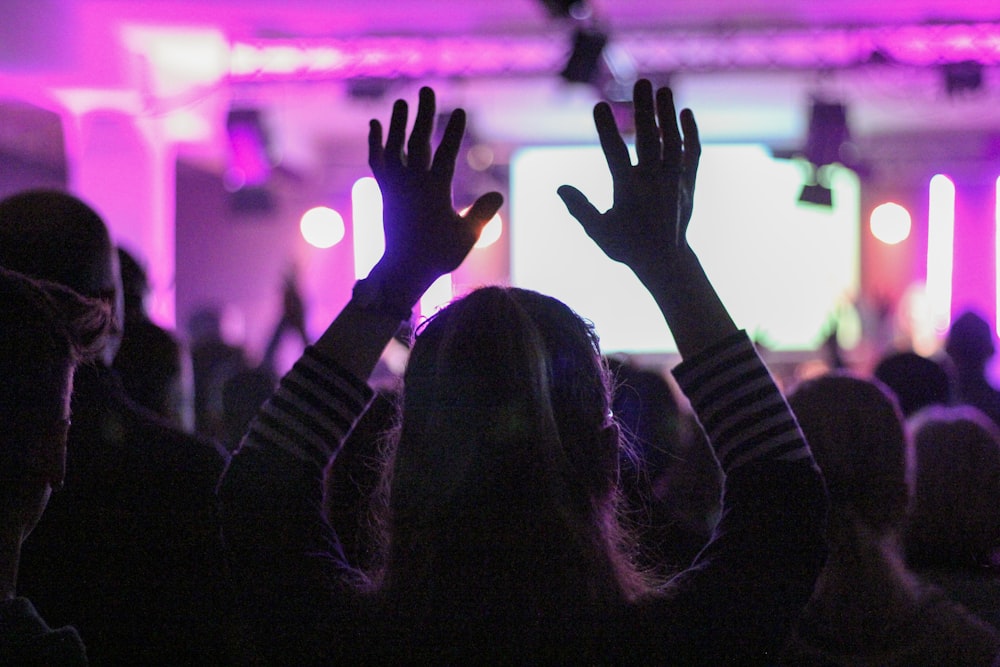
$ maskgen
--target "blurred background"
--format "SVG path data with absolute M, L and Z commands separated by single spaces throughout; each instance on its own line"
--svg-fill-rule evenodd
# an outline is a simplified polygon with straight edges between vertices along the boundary
M 593 255 L 555 197 L 555 186 L 570 181 L 600 201 L 609 188 L 590 114 L 596 100 L 612 100 L 627 131 L 630 89 L 637 76 L 674 88 L 679 104 L 695 109 L 707 150 L 692 238 L 739 323 L 773 351 L 808 354 L 834 337 L 858 366 L 892 346 L 934 354 L 954 317 L 971 308 L 997 328 L 1000 141 L 1000 9 L 992 0 L 820 3 L 802 0 L 589 0 L 585 2 L 440 0 L 5 0 L 0 6 L 0 196 L 36 185 L 67 188 L 93 205 L 108 221 L 116 241 L 142 259 L 151 277 L 153 317 L 177 330 L 206 305 L 225 309 L 228 336 L 260 356 L 281 313 L 283 283 L 294 278 L 306 304 L 308 330 L 314 337 L 348 299 L 352 284 L 379 255 L 378 196 L 365 165 L 368 119 L 387 121 L 393 99 L 415 100 L 419 85 L 436 87 L 440 113 L 465 107 L 471 119 L 456 178 L 455 204 L 462 207 L 486 190 L 499 189 L 507 198 L 488 245 L 475 249 L 467 264 L 431 293 L 420 308 L 424 316 L 456 293 L 486 282 L 515 283 L 557 294 L 595 322 L 611 352 L 668 354 L 670 345 L 635 337 L 650 309 L 623 275 Z M 611 299 L 620 310 L 600 310 Z

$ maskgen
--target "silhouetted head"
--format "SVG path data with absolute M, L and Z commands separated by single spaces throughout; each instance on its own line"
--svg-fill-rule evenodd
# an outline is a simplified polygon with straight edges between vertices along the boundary
M 106 346 L 103 355 L 105 363 L 110 365 L 118 348 L 123 320 L 122 295 L 118 259 L 106 225 L 94 210 L 78 198 L 64 192 L 53 190 L 29 190 L 0 200 L 0 265 L 33 277 L 61 284 L 84 296 L 103 300 L 109 304 L 115 316 L 116 330 Z
M 949 405 L 952 400 L 952 378 L 942 365 L 933 360 L 910 351 L 893 353 L 884 357 L 875 368 L 873 375 L 891 389 L 896 396 L 904 416 L 909 416 L 923 408 L 934 405 Z
M 834 372 L 803 382 L 790 393 L 788 399 L 825 479 L 831 503 L 831 516 L 859 521 L 881 532 L 889 532 L 902 518 L 907 504 L 906 469 L 906 441 L 899 408 L 890 390 L 877 380 L 868 380 L 843 372 Z
M 520 288 L 486 287 L 456 301 L 429 320 L 416 337 L 405 374 L 400 433 L 393 463 L 389 503 L 390 565 L 405 563 L 408 573 L 435 560 L 483 568 L 520 568 L 517 577 L 527 580 L 546 575 L 560 580 L 602 570 L 603 581 L 615 581 L 609 545 L 616 524 L 613 515 L 618 466 L 619 433 L 611 415 L 609 379 L 592 328 L 559 300 Z M 483 554 L 500 549 L 505 555 L 483 561 Z M 537 564 L 537 572 L 522 571 L 526 563 Z
M 991 420 L 972 406 L 938 407 L 918 412 L 907 424 L 911 436 L 910 475 L 912 497 L 905 538 L 907 557 L 913 565 L 974 568 L 989 564 L 991 556 L 1000 546 L 1000 433 Z
M 222 309 L 215 306 L 204 306 L 197 309 L 189 318 L 187 324 L 187 332 L 192 345 L 196 345 L 201 342 L 218 341 L 222 339 Z
M 18 273 L 0 268 L 0 425 L 0 515 L 6 520 L 14 516 L 21 527 L 30 531 L 45 505 L 50 488 L 60 486 L 65 470 L 65 450 L 73 372 L 78 362 L 100 351 L 111 321 L 110 310 L 101 301 L 84 299 L 61 285 L 36 281 Z
M 117 251 L 120 266 L 122 290 L 126 315 L 130 317 L 144 313 L 145 309 L 144 301 L 149 291 L 148 277 L 144 268 L 134 256 L 120 246 Z
M 973 312 L 965 312 L 954 321 L 949 330 L 945 346 L 945 350 L 959 368 L 976 367 L 982 366 L 991 358 L 995 351 L 992 331 L 988 323 L 980 316 Z

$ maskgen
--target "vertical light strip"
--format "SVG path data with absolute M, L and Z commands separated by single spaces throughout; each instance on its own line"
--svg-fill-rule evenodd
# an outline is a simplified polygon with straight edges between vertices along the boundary
M 938 173 L 931 179 L 929 189 L 929 215 L 926 288 L 934 328 L 940 333 L 946 332 L 950 326 L 951 314 L 953 259 L 955 212 L 955 186 L 949 178 Z
M 996 183 L 995 206 L 995 288 L 997 305 L 996 310 L 996 319 L 995 329 L 1000 336 L 1000 177 L 998 177 Z
M 429 317 L 448 304 L 454 298 L 452 276 L 450 273 L 442 276 L 431 285 L 420 300 L 420 315 L 423 317 Z
M 382 222 L 382 202 L 381 193 L 374 178 L 366 177 L 357 180 L 351 190 L 352 203 L 353 237 L 355 276 L 357 280 L 366 277 L 383 254 L 385 243 Z

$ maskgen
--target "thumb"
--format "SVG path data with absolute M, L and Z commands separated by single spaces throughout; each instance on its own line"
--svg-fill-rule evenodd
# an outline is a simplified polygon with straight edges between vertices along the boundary
M 495 215 L 503 203 L 503 196 L 498 192 L 489 192 L 479 197 L 472 205 L 463 217 L 478 234 Z
M 563 185 L 558 188 L 557 193 L 560 197 L 571 215 L 581 223 L 585 230 L 589 230 L 598 220 L 601 216 L 600 212 L 593 205 L 586 196 L 573 186 Z

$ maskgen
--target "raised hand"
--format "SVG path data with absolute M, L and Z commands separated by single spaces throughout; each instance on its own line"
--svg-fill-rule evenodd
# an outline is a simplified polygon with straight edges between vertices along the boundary
M 581 224 L 586 232 L 610 258 L 625 263 L 641 277 L 668 262 L 672 254 L 687 249 L 685 234 L 691 215 L 696 173 L 701 149 L 694 117 L 686 108 L 680 115 L 683 138 L 677 124 L 672 93 L 669 88 L 659 88 L 654 96 L 652 84 L 643 78 L 634 85 L 634 97 L 637 164 L 633 165 L 626 145 L 616 125 L 610 106 L 602 102 L 595 106 L 594 117 L 601 144 L 613 179 L 613 205 L 606 213 L 600 213 L 580 191 L 569 185 L 561 186 L 558 191 L 569 211 Z
M 452 202 L 452 180 L 457 156 L 465 128 L 465 112 L 459 108 L 452 113 L 439 146 L 432 156 L 431 138 L 435 114 L 435 93 L 430 87 L 420 89 L 417 116 L 404 153 L 408 106 L 404 100 L 397 100 L 394 105 L 387 135 L 383 146 L 382 127 L 378 120 L 371 120 L 369 136 L 369 164 L 382 192 L 386 250 L 377 268 L 395 281 L 404 281 L 400 288 L 417 293 L 416 298 L 438 277 L 458 267 L 476 242 L 483 228 L 502 205 L 503 199 L 499 193 L 491 192 L 480 196 L 464 216 L 457 214 Z

